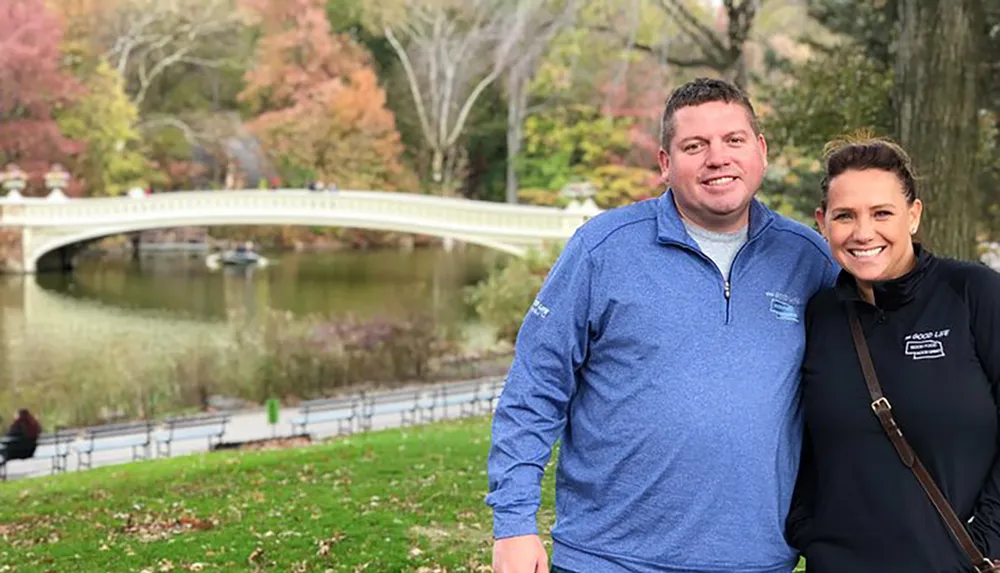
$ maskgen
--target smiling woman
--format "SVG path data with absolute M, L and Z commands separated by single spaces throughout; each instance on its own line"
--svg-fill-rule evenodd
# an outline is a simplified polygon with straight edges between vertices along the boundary
M 901 277 L 916 265 L 912 238 L 919 226 L 923 203 L 916 197 L 916 189 L 909 158 L 903 150 L 893 143 L 881 139 L 859 144 L 832 144 L 828 158 L 828 172 L 822 183 L 823 200 L 816 212 L 817 222 L 839 264 L 855 277 L 862 295 L 868 302 L 873 303 L 872 283 Z
M 824 199 L 815 215 L 833 254 L 843 269 L 834 288 L 818 293 L 806 310 L 806 348 L 802 371 L 802 399 L 805 423 L 804 447 L 799 478 L 787 523 L 787 539 L 805 556 L 807 573 L 914 571 L 945 573 L 964 571 L 995 571 L 985 557 L 1000 557 L 1000 460 L 998 446 L 1000 377 L 1000 275 L 983 265 L 937 257 L 913 239 L 923 213 L 907 154 L 896 144 L 876 138 L 831 145 L 823 186 Z

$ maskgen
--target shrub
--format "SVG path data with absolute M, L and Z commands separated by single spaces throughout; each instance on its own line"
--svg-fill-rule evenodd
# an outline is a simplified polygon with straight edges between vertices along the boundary
M 562 249 L 563 244 L 553 244 L 541 250 L 531 250 L 525 258 L 511 260 L 504 266 L 493 269 L 484 280 L 470 288 L 467 292 L 468 299 L 482 319 L 496 328 L 498 339 L 513 343 L 525 314 L 539 291 L 548 273 Z

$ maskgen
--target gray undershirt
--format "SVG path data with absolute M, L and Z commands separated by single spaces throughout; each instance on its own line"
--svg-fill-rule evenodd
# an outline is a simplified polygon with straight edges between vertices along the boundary
M 686 221 L 682 221 L 688 233 L 695 241 L 701 249 L 718 267 L 724 279 L 728 281 L 733 260 L 738 251 L 748 241 L 748 228 L 744 227 L 733 233 L 716 233 L 693 225 Z

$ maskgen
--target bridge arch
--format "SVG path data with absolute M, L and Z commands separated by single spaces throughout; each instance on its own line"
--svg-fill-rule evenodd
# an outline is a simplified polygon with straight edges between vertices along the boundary
M 216 226 L 287 225 L 316 227 L 320 226 L 349 228 L 393 232 L 405 232 L 456 240 L 485 247 L 522 258 L 527 252 L 527 247 L 503 243 L 487 237 L 450 232 L 434 229 L 425 229 L 413 226 L 415 230 L 402 229 L 399 225 L 381 225 L 376 222 L 371 222 L 348 224 L 333 224 L 328 221 L 304 222 L 280 222 L 257 220 L 247 220 L 235 221 L 229 218 L 224 222 L 208 222 L 196 219 L 189 222 L 180 223 L 174 222 L 167 223 L 154 221 L 129 223 L 84 230 L 56 237 L 36 246 L 25 263 L 32 269 L 38 269 L 38 264 L 45 256 L 70 246 L 117 235 L 148 230 L 190 226 Z
M 530 246 L 568 239 L 583 222 L 601 211 L 595 208 L 562 208 L 506 204 L 394 192 L 362 191 L 315 192 L 297 190 L 262 191 L 170 192 L 138 198 L 94 198 L 53 201 L 35 198 L 0 200 L 0 228 L 20 228 L 22 235 L 21 264 L 24 272 L 34 272 L 44 255 L 79 243 L 107 236 L 150 229 L 187 226 L 284 225 L 342 227 L 437 236 L 478 245 L 522 257 Z

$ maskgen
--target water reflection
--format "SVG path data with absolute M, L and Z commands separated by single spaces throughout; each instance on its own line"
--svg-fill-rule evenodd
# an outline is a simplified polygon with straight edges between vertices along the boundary
M 464 298 L 464 288 L 481 280 L 505 255 L 473 248 L 448 253 L 438 250 L 268 255 L 273 263 L 265 269 L 239 268 L 208 269 L 200 256 L 158 254 L 133 261 L 114 258 L 85 259 L 74 273 L 0 277 L 0 407 L 5 411 L 28 402 L 51 418 L 67 420 L 85 399 L 99 396 L 109 407 L 119 400 L 136 402 L 135 396 L 174 379 L 187 380 L 195 374 L 178 373 L 178 369 L 201 368 L 196 362 L 208 356 L 204 349 L 232 344 L 233 332 L 247 328 L 247 320 L 268 316 L 271 311 L 286 311 L 293 317 L 312 315 L 401 318 L 430 313 L 439 324 L 459 327 L 466 350 L 492 344 L 492 328 L 479 322 Z
M 365 252 L 268 254 L 271 264 L 262 270 L 251 267 L 225 267 L 214 271 L 207 268 L 201 256 L 157 254 L 134 261 L 112 258 L 84 260 L 73 274 L 42 274 L 36 277 L 41 288 L 75 298 L 93 301 L 126 309 L 163 311 L 172 315 L 207 320 L 223 320 L 233 310 L 253 312 L 266 308 L 289 311 L 297 315 L 313 313 L 370 316 L 403 316 L 410 312 L 431 310 L 442 319 L 464 322 L 473 319 L 471 309 L 464 303 L 463 289 L 484 277 L 488 269 L 505 255 L 472 247 L 451 253 L 440 250 L 418 250 L 408 253 L 392 251 Z

